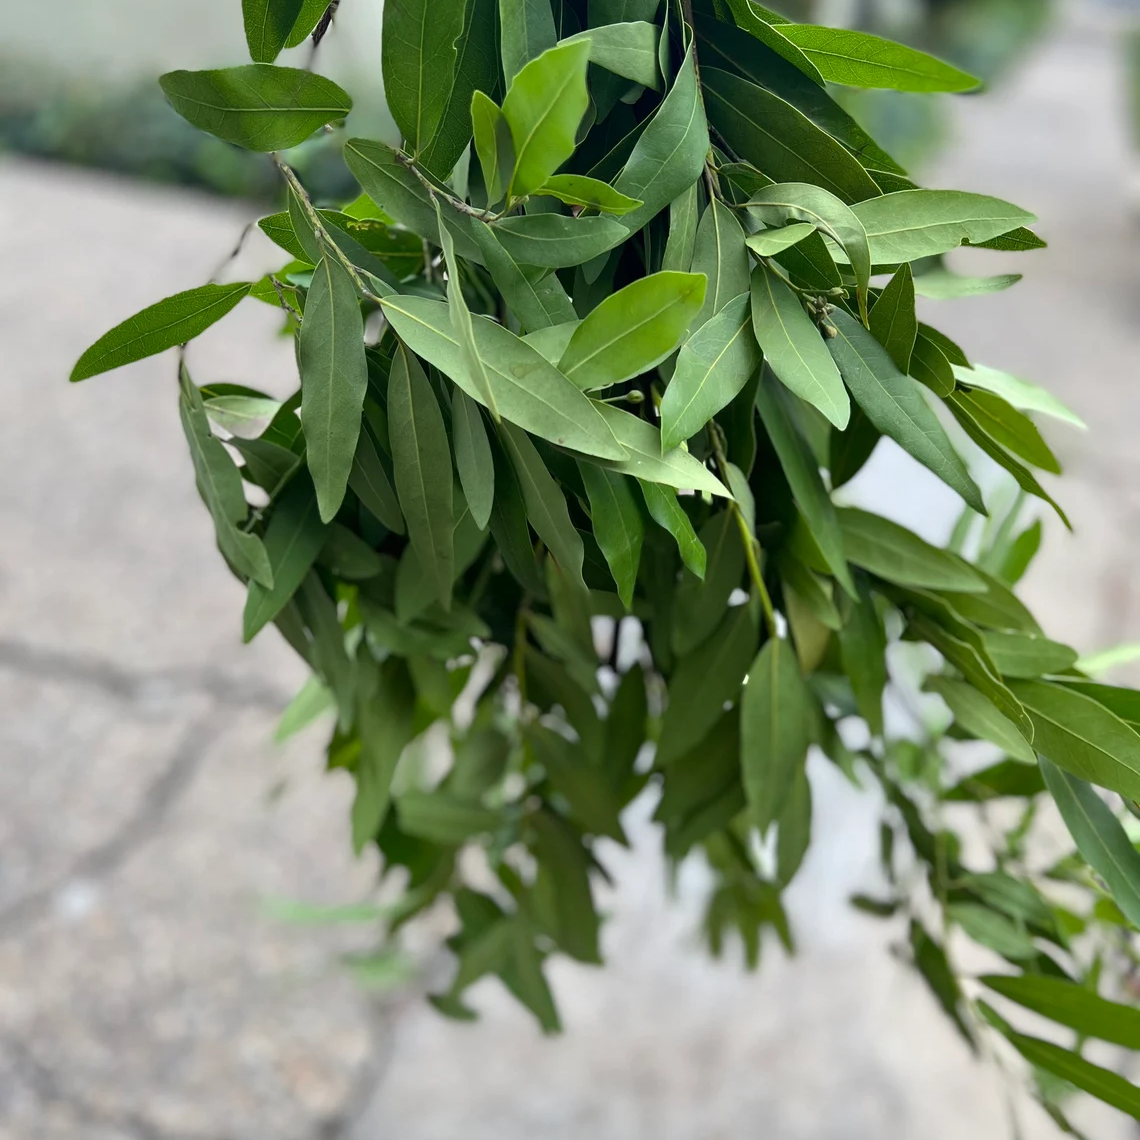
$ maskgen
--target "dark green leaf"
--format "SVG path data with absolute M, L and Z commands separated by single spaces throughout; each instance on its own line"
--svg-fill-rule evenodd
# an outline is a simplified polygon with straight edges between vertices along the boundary
M 553 212 L 507 217 L 495 223 L 492 229 L 504 249 L 520 264 L 538 268 L 555 269 L 576 266 L 592 260 L 616 246 L 626 235 L 624 221 L 605 215 L 569 217 Z
M 658 39 L 661 29 L 647 21 L 628 21 L 591 27 L 562 42 L 585 42 L 589 44 L 589 58 L 592 63 L 628 80 L 654 90 L 660 90 L 662 85 L 658 62 Z
M 493 229 L 478 221 L 473 228 L 472 233 L 494 282 L 524 330 L 532 332 L 576 321 L 576 315 L 572 302 L 554 273 L 519 265 L 500 243 Z M 554 356 L 552 363 L 557 360 L 559 353 Z
M 549 728 L 537 724 L 528 730 L 528 738 L 533 745 L 536 757 L 543 766 L 551 783 L 569 805 L 572 817 L 591 833 L 608 836 L 623 844 L 626 839 L 619 820 L 619 803 L 601 768 L 588 762 L 583 749 Z
M 883 694 L 887 680 L 886 652 L 887 642 L 885 629 L 870 594 L 864 586 L 855 602 L 849 604 L 847 617 L 837 634 L 843 667 L 850 680 L 860 714 L 867 723 L 873 735 L 881 736 L 883 732 Z
M 915 966 L 953 1024 L 972 1049 L 976 1051 L 976 1043 L 963 1015 L 963 995 L 956 976 L 950 966 L 942 947 L 932 939 L 919 922 L 911 920 L 909 934 Z
M 796 777 L 778 820 L 776 882 L 783 889 L 793 880 L 801 865 L 811 842 L 812 799 L 810 782 L 804 767 L 797 769 Z
M 1015 961 L 1035 958 L 1037 949 L 1028 934 L 1007 918 L 983 905 L 975 903 L 953 903 L 946 907 L 947 918 L 958 925 L 974 941 L 1002 956 Z
M 609 566 L 621 598 L 627 609 L 631 609 L 644 536 L 644 526 L 641 512 L 637 505 L 629 478 L 581 461 L 579 468 L 589 500 L 594 534 Z
M 1077 662 L 1077 652 L 1069 647 L 1046 638 L 1024 633 L 994 631 L 985 634 L 986 648 L 1001 674 L 1007 678 L 1032 679 L 1053 673 L 1065 673 Z
M 362 429 L 358 439 L 352 470 L 349 476 L 349 485 L 367 509 L 389 530 L 403 535 L 406 529 L 398 498 L 386 465 L 379 455 L 368 432 Z
M 699 184 L 695 182 L 670 204 L 670 222 L 669 235 L 662 261 L 662 270 L 688 272 L 692 264 L 698 220 L 699 194 Z
M 871 309 L 868 327 L 873 335 L 887 351 L 901 373 L 909 374 L 918 328 L 915 304 L 915 290 L 910 264 L 903 264 L 894 275 Z
M 996 744 L 1015 759 L 1032 765 L 1036 760 L 1036 753 L 1014 724 L 1007 718 L 984 696 L 972 686 L 946 677 L 934 675 L 927 678 L 925 687 L 939 695 L 945 701 L 959 726 L 972 735 Z
M 401 828 L 410 835 L 445 845 L 459 845 L 478 835 L 494 831 L 501 823 L 498 813 L 475 801 L 471 801 L 440 791 L 428 792 L 406 792 L 397 799 L 396 804 Z
M 300 13 L 304 0 L 241 0 L 246 39 L 251 58 L 257 63 L 272 63 L 283 49 Z
M 955 379 L 951 363 L 938 343 L 924 334 L 924 327 L 920 324 L 910 360 L 909 374 L 941 397 L 948 397 L 955 390 Z
M 674 536 L 684 565 L 698 578 L 704 580 L 707 562 L 707 553 L 704 546 L 694 531 L 691 521 L 679 502 L 676 493 L 670 488 L 653 483 L 639 480 L 645 502 L 651 518 L 660 526 Z
M 452 429 L 456 466 L 467 503 L 476 526 L 481 530 L 486 529 L 493 505 L 494 491 L 494 466 L 485 426 L 477 405 L 457 387 L 452 393 Z
M 956 397 L 957 402 L 968 409 L 971 415 L 986 434 L 1030 464 L 1056 475 L 1062 474 L 1060 465 L 1031 419 L 1000 397 L 982 390 L 960 392 Z
M 540 811 L 531 816 L 528 822 L 535 835 L 533 849 L 538 866 L 535 888 L 537 905 L 543 899 L 549 912 L 548 924 L 556 944 L 572 958 L 590 964 L 601 964 L 598 944 L 599 918 L 592 899 L 589 874 L 592 865 L 590 854 L 572 827 L 550 811 Z
M 815 66 L 801 50 L 772 26 L 789 23 L 785 18 L 761 8 L 751 0 L 727 0 L 727 4 L 738 27 L 748 32 L 779 57 L 792 64 L 814 82 L 822 86 L 824 80 Z
M 499 0 L 499 21 L 503 72 L 509 85 L 523 67 L 556 45 L 557 35 L 549 0 Z
M 964 778 L 956 785 L 943 793 L 942 798 L 950 802 L 985 802 L 1006 796 L 1031 798 L 1045 791 L 1045 785 L 1037 764 L 1029 764 L 1013 760 L 1005 760 Z

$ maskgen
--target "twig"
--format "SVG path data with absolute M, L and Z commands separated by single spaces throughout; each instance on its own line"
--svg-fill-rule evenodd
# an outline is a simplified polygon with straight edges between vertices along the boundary
M 488 210 L 481 210 L 448 193 L 437 186 L 420 171 L 411 157 L 401 151 L 395 151 L 396 160 L 412 173 L 426 189 L 433 203 L 440 197 L 444 198 L 456 211 L 481 220 L 487 220 L 492 216 Z

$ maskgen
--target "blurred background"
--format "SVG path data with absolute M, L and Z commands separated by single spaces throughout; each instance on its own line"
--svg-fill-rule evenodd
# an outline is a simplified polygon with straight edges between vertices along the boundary
M 875 888 L 877 806 L 824 765 L 814 769 L 816 842 L 789 898 L 798 956 L 768 945 L 758 975 L 747 975 L 735 954 L 712 964 L 697 941 L 702 869 L 690 865 L 669 892 L 646 810 L 632 852 L 612 851 L 604 972 L 560 962 L 553 972 L 568 1033 L 548 1042 L 491 980 L 472 992 L 485 1017 L 473 1027 L 442 1021 L 421 1001 L 422 982 L 440 970 L 429 931 L 406 959 L 346 970 L 343 956 L 371 950 L 373 930 L 308 911 L 368 898 L 376 865 L 352 859 L 346 826 L 350 781 L 322 774 L 323 725 L 277 747 L 273 725 L 304 676 L 274 630 L 240 647 L 241 591 L 217 557 L 177 422 L 174 359 L 159 356 L 71 390 L 65 379 L 76 356 L 104 330 L 155 299 L 203 282 L 278 194 L 269 162 L 197 134 L 165 107 L 153 79 L 161 70 L 244 62 L 239 0 L 2 2 L 0 45 L 0 699 L 0 1139 L 5 1140 L 578 1140 L 964 1140 L 1013 1136 L 1007 1083 L 991 1064 L 971 1061 L 918 979 L 890 953 L 901 930 L 848 909 L 850 892 Z M 1042 382 L 1084 417 L 1088 433 L 1044 427 L 1068 471 L 1057 494 L 1077 524 L 1073 537 L 1048 520 L 1044 550 L 1023 589 L 1049 634 L 1087 651 L 1140 636 L 1140 451 L 1140 347 L 1134 61 L 1140 3 L 1072 0 L 788 0 L 789 15 L 859 25 L 918 44 L 987 77 L 987 93 L 958 99 L 859 94 L 850 109 L 928 183 L 997 194 L 1037 211 L 1049 249 L 1017 258 L 975 249 L 951 262 L 964 273 L 1025 272 L 1018 287 L 994 297 L 925 302 L 925 315 L 980 361 Z M 345 0 L 319 63 L 355 94 L 352 131 L 392 139 L 379 77 L 380 0 Z M 193 349 L 198 378 L 272 387 L 295 376 L 270 309 L 244 305 Z M 884 446 L 851 491 L 939 542 L 948 536 L 956 505 L 940 483 Z M 319 143 L 298 158 L 316 195 L 333 199 L 349 190 L 333 143 Z M 1076 1113 L 1096 1140 L 1136 1134 L 1093 1109 Z M 237 267 L 258 274 L 280 261 L 255 233 Z M 1021 1136 L 1052 1136 L 1051 1126 L 1020 1105 Z

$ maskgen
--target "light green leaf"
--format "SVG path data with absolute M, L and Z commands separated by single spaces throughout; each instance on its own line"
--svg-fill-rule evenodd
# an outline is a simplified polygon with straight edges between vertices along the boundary
M 1038 753 L 1072 774 L 1131 799 L 1140 799 L 1140 736 L 1122 720 L 1093 699 L 1062 685 L 1041 681 L 1015 681 L 1008 686 L 1030 715 L 1035 729 L 1034 742 Z
M 384 6 L 381 51 L 385 101 L 410 153 L 419 154 L 434 137 L 447 104 L 457 60 L 456 43 L 464 23 L 465 0 L 402 0 Z
M 549 269 L 567 268 L 586 263 L 618 245 L 627 234 L 624 218 L 620 221 L 610 216 L 585 216 L 576 218 L 552 213 L 505 217 L 491 228 L 501 244 L 514 259 L 523 265 Z
M 877 197 L 882 193 L 856 157 L 790 103 L 762 87 L 727 72 L 703 67 L 701 73 L 711 123 L 735 153 L 777 182 L 819 185 L 847 204 Z
M 768 364 L 780 382 L 817 409 L 840 430 L 846 428 L 850 415 L 850 404 L 839 371 L 818 329 L 803 308 L 798 298 L 774 270 L 761 263 L 753 272 L 751 282 L 751 304 L 754 332 Z
M 251 57 L 255 63 L 272 63 L 281 52 L 300 13 L 304 0 L 241 0 L 246 39 Z
M 778 387 L 770 373 L 766 372 L 757 390 L 756 404 L 800 512 L 830 571 L 850 595 L 855 596 L 855 589 L 845 557 L 843 540 L 835 510 L 820 474 L 819 467 L 806 442 L 797 429 L 787 403 L 787 394 Z
M 1077 666 L 1082 672 L 1094 677 L 1108 673 L 1122 666 L 1130 664 L 1140 658 L 1140 643 L 1134 642 L 1116 646 L 1081 657 L 1077 662 Z
M 480 90 L 476 90 L 472 96 L 471 113 L 475 151 L 480 163 L 487 195 L 487 203 L 493 206 L 502 200 L 512 179 L 515 165 L 514 145 L 509 124 L 498 105 Z
M 718 314 L 685 341 L 678 356 L 675 370 L 660 405 L 662 448 L 669 450 L 696 434 L 718 412 L 728 405 L 744 387 L 761 362 L 761 353 L 753 335 L 749 295 L 746 291 L 723 306 Z
M 883 88 L 922 92 L 956 92 L 972 90 L 982 85 L 978 79 L 941 60 L 910 47 L 857 30 L 789 23 L 780 27 L 780 34 L 799 47 L 817 68 L 825 81 L 862 88 Z
M 766 229 L 750 235 L 746 240 L 747 247 L 758 257 L 771 257 L 798 243 L 816 231 L 813 224 L 802 222 Z
M 688 272 L 691 268 L 698 222 L 699 184 L 695 182 L 670 204 L 670 221 L 669 234 L 662 262 L 662 270 Z
M 946 907 L 947 918 L 958 925 L 974 941 L 1009 959 L 1025 960 L 1034 958 L 1038 952 L 1030 936 L 1006 917 L 979 903 L 953 903 Z
M 705 294 L 705 279 L 701 274 L 663 271 L 639 279 L 602 301 L 576 329 L 559 363 L 559 370 L 577 386 L 585 391 L 603 389 L 649 371 L 674 351 L 701 307 Z
M 627 454 L 596 406 L 531 346 L 498 323 L 476 316 L 473 321 L 476 346 L 484 361 L 500 413 L 507 420 L 546 440 L 586 454 L 618 461 Z M 383 309 L 396 332 L 412 350 L 436 366 L 462 388 L 467 395 L 478 401 L 481 395 L 471 379 L 451 326 L 447 305 L 419 297 L 401 296 L 385 298 Z
M 843 535 L 845 552 L 849 561 L 888 581 L 901 585 L 925 589 L 958 591 L 964 593 L 986 593 L 986 582 L 968 563 L 947 552 L 930 545 L 910 531 L 880 516 L 852 508 L 841 508 L 837 511 Z
M 704 580 L 707 563 L 707 553 L 703 544 L 697 535 L 688 516 L 680 504 L 673 489 L 650 482 L 639 480 L 645 502 L 652 519 L 675 538 L 683 564 L 700 580 Z
M 762 834 L 780 815 L 804 764 L 811 737 L 810 698 L 790 642 L 774 637 L 767 641 L 750 667 L 741 705 L 741 763 L 745 792 L 752 817 Z
M 354 462 L 367 383 L 367 370 L 363 339 L 363 322 L 356 288 L 346 270 L 335 260 L 324 258 L 315 270 L 307 301 L 300 337 L 299 356 L 303 398 L 302 417 L 307 447 L 307 462 L 315 483 L 322 521 L 330 521 L 339 510 Z
M 243 618 L 243 641 L 248 643 L 267 624 L 275 619 L 301 585 L 325 543 L 327 528 L 321 521 L 312 481 L 305 471 L 300 471 L 274 504 L 263 541 L 273 574 L 273 585 L 269 589 L 254 580 L 250 582 Z
M 329 6 L 327 0 L 303 0 L 302 6 L 285 44 L 285 48 L 293 48 L 298 46 L 313 33 L 317 25 L 325 14 Z
M 523 339 L 532 346 L 546 359 L 555 365 L 564 353 L 575 331 L 581 322 L 575 318 L 565 323 L 545 328 L 533 333 L 527 334 Z
M 643 205 L 622 218 L 626 233 L 634 233 L 696 182 L 701 175 L 709 146 L 709 140 L 702 99 L 696 78 L 693 52 L 690 47 L 671 89 L 638 139 L 614 185 L 619 192 L 641 201 Z
M 555 46 L 557 39 L 552 10 L 548 0 L 499 0 L 499 21 L 503 72 L 508 85 L 527 64 Z
M 533 332 L 577 320 L 572 302 L 554 273 L 519 265 L 499 242 L 494 230 L 477 220 L 471 232 L 496 286 L 524 329 Z M 552 363 L 557 360 L 559 353 L 552 358 Z
M 282 743 L 311 724 L 326 713 L 335 711 L 336 701 L 332 693 L 315 674 L 311 674 L 283 712 L 279 720 L 273 736 L 274 743 Z
M 265 64 L 254 64 L 220 70 L 168 72 L 158 80 L 173 109 L 199 129 L 247 149 L 265 152 L 288 149 L 297 146 L 326 124 L 345 118 L 353 102 L 339 86 L 328 79 L 308 71 Z
M 618 216 L 626 214 L 643 204 L 639 200 L 630 198 L 620 193 L 607 183 L 594 178 L 573 174 L 554 174 L 535 193 L 552 196 L 570 205 L 592 208 Z
M 1113 812 L 1088 783 L 1063 770 L 1042 755 L 1039 763 L 1047 786 L 1081 855 L 1104 882 L 1117 905 L 1134 926 L 1140 927 L 1140 856 Z
M 511 458 L 526 506 L 527 519 L 566 575 L 584 588 L 582 577 L 584 554 L 582 541 L 571 520 L 563 490 L 550 474 L 526 432 L 505 422 L 501 427 L 501 434 Z
M 989 392 L 1001 397 L 1014 407 L 1029 412 L 1038 412 L 1060 420 L 1080 429 L 1086 429 L 1087 425 L 1052 394 L 1037 386 L 1005 372 L 975 363 L 972 368 L 953 365 L 954 376 L 961 385 Z
M 955 400 L 967 408 L 972 416 L 987 434 L 1028 463 L 1056 475 L 1061 474 L 1061 466 L 1031 419 L 1000 397 L 981 390 L 956 392 Z
M 1006 274 L 987 277 L 973 277 L 958 275 L 944 268 L 936 268 L 924 272 L 914 280 L 914 289 L 919 295 L 933 299 L 948 299 L 977 296 L 1003 291 L 1021 280 L 1022 274 Z
M 909 263 L 904 263 L 894 275 L 871 309 L 868 326 L 872 334 L 887 351 L 901 373 L 909 374 L 918 331 L 913 275 Z
M 574 153 L 576 132 L 589 104 L 586 77 L 590 48 L 586 43 L 569 43 L 548 49 L 525 65 L 514 78 L 503 101 L 502 111 L 508 122 L 514 142 L 516 164 L 509 188 L 511 197 L 520 197 L 535 192 Z
M 990 631 L 983 635 L 987 650 L 1001 674 L 1007 678 L 1032 679 L 1052 673 L 1063 673 L 1073 667 L 1077 659 L 1077 652 L 1069 647 L 1043 637 L 1023 633 Z
M 727 489 L 709 469 L 686 450 L 678 447 L 663 454 L 659 430 L 644 420 L 610 404 L 594 402 L 593 406 L 599 412 L 621 447 L 625 449 L 626 457 L 619 461 L 597 461 L 602 466 L 650 482 L 657 483 L 683 490 L 693 490 L 723 497 L 731 497 Z
M 946 253 L 966 242 L 975 244 L 1035 220 L 1034 216 L 1009 203 L 991 197 L 959 191 L 917 189 L 894 192 L 857 203 L 852 209 L 863 225 L 869 239 L 872 261 L 877 265 L 891 265 Z
M 830 315 L 838 334 L 826 343 L 849 389 L 871 422 L 879 431 L 895 440 L 899 445 L 960 495 L 977 513 L 986 514 L 981 494 L 933 410 L 928 405 L 915 381 L 901 373 L 885 348 L 849 314 L 837 310 Z
M 932 675 L 925 681 L 925 687 L 939 695 L 950 709 L 956 723 L 972 735 L 996 744 L 1015 759 L 1027 763 L 1036 763 L 1036 754 L 1030 743 L 1026 741 L 1014 723 L 1004 716 L 990 701 L 971 685 L 947 677 Z
M 696 331 L 722 310 L 729 301 L 747 292 L 749 287 L 749 260 L 744 232 L 732 209 L 714 198 L 706 208 L 697 230 L 691 267 L 692 273 L 704 273 L 708 280 L 702 307 L 691 327 Z
M 362 429 L 359 436 L 352 469 L 349 476 L 349 485 L 367 509 L 389 530 L 402 535 L 406 529 L 400 505 L 388 471 L 367 431 Z
M 273 586 L 273 571 L 260 538 L 238 528 L 249 515 L 240 473 L 223 444 L 211 433 L 200 392 L 183 369 L 180 378 L 180 417 L 191 454 L 199 492 L 213 518 L 219 549 L 238 572 L 269 587 Z
M 585 42 L 589 44 L 589 62 L 652 90 L 661 90 L 662 85 L 658 62 L 658 40 L 660 29 L 648 21 L 629 21 L 593 26 L 562 41 L 566 43 Z
M 612 573 L 619 595 L 627 609 L 631 609 L 644 536 L 644 523 L 628 478 L 585 462 L 579 462 L 579 468 L 589 501 L 594 535 Z
M 450 609 L 455 560 L 453 536 L 453 482 L 451 454 L 440 406 L 419 361 L 402 343 L 397 349 L 389 379 L 388 406 L 396 488 L 410 538 L 424 575 L 433 583 L 435 597 L 445 609 Z
M 788 23 L 785 18 L 760 7 L 751 0 L 727 0 L 727 4 L 738 27 L 748 32 L 774 53 L 800 70 L 814 82 L 822 86 L 824 81 L 817 68 L 804 52 L 774 28 L 773 24 L 782 26 Z
M 72 370 L 70 381 L 78 382 L 188 342 L 199 335 L 228 313 L 249 293 L 252 287 L 248 282 L 222 286 L 211 284 L 177 294 L 143 310 L 109 331 L 84 352 Z
M 476 526 L 480 530 L 485 530 L 488 524 L 494 500 L 494 466 L 485 426 L 477 405 L 457 386 L 452 393 L 452 429 L 456 466 L 467 503 Z

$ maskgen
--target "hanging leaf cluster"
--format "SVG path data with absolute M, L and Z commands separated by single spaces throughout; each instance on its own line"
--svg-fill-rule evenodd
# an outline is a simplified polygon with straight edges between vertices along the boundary
M 1135 961 L 1133 931 L 1140 922 L 1140 859 L 1119 809 L 1140 800 L 1140 696 L 1085 676 L 1072 650 L 1048 639 L 1012 590 L 1040 543 L 1041 524 L 998 511 L 976 535 L 988 505 L 972 472 L 991 462 L 1065 519 L 1039 477 L 1061 470 L 1031 414 L 1076 418 L 1042 390 L 982 364 L 916 314 L 916 296 L 944 299 L 1008 288 L 1018 277 L 958 277 L 941 260 L 962 245 L 1017 252 L 1043 247 L 1025 209 L 978 193 L 922 188 L 832 98 L 832 85 L 963 92 L 976 81 L 945 62 L 863 32 L 795 24 L 745 0 L 387 0 L 380 59 L 401 146 L 349 137 L 343 155 L 362 192 L 351 203 L 314 203 L 281 152 L 342 123 L 352 100 L 320 74 L 275 63 L 280 52 L 327 31 L 335 8 L 300 0 L 244 0 L 252 65 L 162 77 L 169 102 L 194 125 L 240 147 L 276 153 L 285 206 L 259 226 L 284 252 L 282 268 L 258 282 L 205 285 L 162 301 L 107 333 L 75 365 L 77 381 L 190 341 L 247 298 L 282 310 L 300 381 L 284 400 L 234 383 L 196 383 L 181 352 L 178 399 L 198 485 L 230 570 L 247 585 L 245 640 L 274 624 L 315 675 L 286 715 L 288 729 L 335 710 L 327 764 L 355 782 L 351 838 L 407 884 L 385 936 L 446 899 L 455 915 L 453 980 L 431 1000 L 448 1016 L 471 1018 L 466 989 L 495 975 L 550 1032 L 560 1026 L 545 967 L 551 955 L 601 962 L 598 891 L 613 844 L 627 844 L 623 809 L 649 795 L 668 861 L 702 857 L 713 875 L 704 928 L 714 954 L 735 934 L 755 965 L 767 927 L 790 949 L 793 937 L 781 901 L 812 840 L 811 752 L 882 792 L 884 893 L 854 901 L 870 913 L 907 915 L 910 959 L 971 1046 L 995 1031 L 1031 1063 L 1039 1098 L 1067 1129 L 1058 1089 L 1074 1086 L 1140 1115 L 1140 1091 L 1081 1053 L 1087 1037 L 1140 1048 L 1140 1015 L 1107 991 Z M 965 506 L 953 543 L 943 550 L 844 495 L 884 436 L 951 488 Z M 1038 806 L 1050 797 L 1070 828 L 1077 852 L 1044 871 L 1027 857 Z M 1009 801 L 987 859 L 967 859 L 950 821 L 993 800 Z M 982 989 L 1059 1025 L 1061 1044 L 1024 1033 L 978 995 Z M 988 948 L 1005 972 L 968 980 L 953 962 L 961 937 Z M 987 741 L 996 762 L 959 779 L 957 741 Z M 900 730 L 884 712 L 918 678 L 918 722 Z

